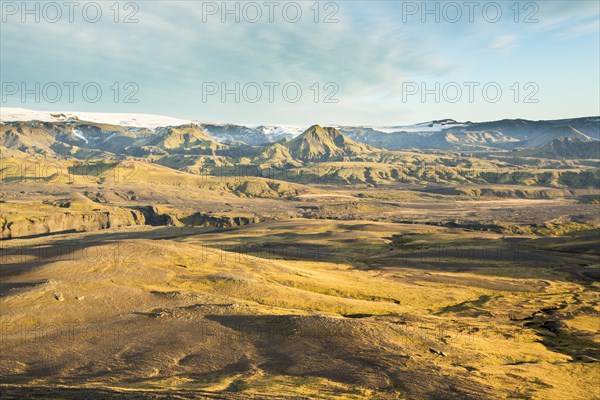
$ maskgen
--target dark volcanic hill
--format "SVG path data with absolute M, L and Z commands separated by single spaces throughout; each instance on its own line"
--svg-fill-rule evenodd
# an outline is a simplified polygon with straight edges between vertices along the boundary
M 585 140 L 579 137 L 559 137 L 549 143 L 538 149 L 520 151 L 517 155 L 528 157 L 534 157 L 554 159 L 600 159 L 600 141 L 596 140 Z
M 562 138 L 576 138 L 583 142 L 588 142 L 593 140 L 593 138 L 583 133 L 571 126 L 564 125 L 562 126 L 553 126 L 542 132 L 541 132 L 530 139 L 524 142 L 522 147 L 533 148 L 540 148 L 552 143 L 555 139 Z

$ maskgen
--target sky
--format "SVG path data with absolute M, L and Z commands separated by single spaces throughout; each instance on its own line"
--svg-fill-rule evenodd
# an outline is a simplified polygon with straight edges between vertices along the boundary
M 62 2 L 30 2 L 10 1 L 1 2 L 0 55 L 1 106 L 46 110 L 148 113 L 209 122 L 226 122 L 244 124 L 274 124 L 397 125 L 448 118 L 464 121 L 496 120 L 505 118 L 548 119 L 600 115 L 600 1 L 536 1 L 457 2 L 365 1 L 166 1 L 78 2 L 69 7 Z

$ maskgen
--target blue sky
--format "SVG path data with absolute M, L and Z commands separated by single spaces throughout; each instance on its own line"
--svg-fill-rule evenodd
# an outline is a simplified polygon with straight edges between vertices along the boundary
M 43 11 L 41 2 L 39 23 L 29 14 L 22 15 L 21 2 L 2 2 L 0 77 L 3 85 L 2 106 L 49 110 L 152 113 L 206 121 L 257 124 L 358 124 L 381 125 L 409 123 L 445 118 L 476 121 L 507 118 L 552 119 L 600 114 L 600 1 L 517 1 L 480 2 L 472 9 L 473 21 L 463 1 L 455 1 L 456 7 L 447 6 L 448 2 L 428 3 L 426 8 L 440 11 L 425 15 L 424 3 L 395 1 L 315 1 L 277 2 L 271 23 L 264 0 L 255 2 L 263 16 L 253 24 L 256 7 L 244 9 L 241 1 L 239 23 L 233 14 L 223 14 L 222 2 L 156 1 L 121 2 L 116 24 L 113 1 L 97 2 L 103 14 L 95 24 L 84 19 L 82 7 L 90 2 L 83 2 L 73 11 L 73 22 L 69 22 L 68 9 L 62 6 L 60 19 L 51 7 Z M 222 101 L 220 94 L 203 94 L 213 83 L 234 89 L 237 82 L 248 90 L 237 103 L 232 93 Z M 51 86 L 38 103 L 32 93 L 22 100 L 22 85 L 32 90 L 37 82 L 42 87 L 53 81 L 64 89 L 59 96 Z M 103 91 L 97 102 L 86 101 L 80 87 L 94 81 Z M 297 103 L 287 101 L 282 92 L 283 85 L 292 83 L 303 91 Z M 134 86 L 123 87 L 130 81 L 139 89 L 133 97 L 138 103 L 123 102 Z M 70 102 L 66 82 L 79 83 Z M 277 82 L 270 103 L 267 82 Z M 256 86 L 261 87 L 262 95 L 256 103 L 248 101 L 256 97 Z M 135 23 L 124 23 L 122 19 L 134 12 Z M 469 101 L 469 87 L 463 83 L 473 82 L 473 102 Z M 325 95 L 334 93 L 335 103 L 324 103 Z M 94 19 L 95 6 L 87 8 L 87 19 Z M 336 22 L 324 23 L 323 18 L 333 12 Z M 294 24 L 296 4 L 303 14 Z M 429 88 L 433 92 L 422 99 L 421 88 Z M 488 99 L 497 98 L 497 102 L 487 101 L 482 89 L 486 84 Z M 314 21 L 315 9 L 319 9 L 318 23 Z M 406 94 L 409 89 L 419 88 L 415 94 Z M 115 100 L 115 81 L 120 90 Z M 287 94 L 295 97 L 294 86 Z M 227 2 L 231 10 L 236 2 Z M 318 102 L 314 97 L 318 86 Z

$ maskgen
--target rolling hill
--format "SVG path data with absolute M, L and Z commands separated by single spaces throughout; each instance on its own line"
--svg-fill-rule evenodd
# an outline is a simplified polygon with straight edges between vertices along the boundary
M 228 146 L 220 143 L 215 139 L 203 131 L 200 126 L 193 124 L 187 124 L 175 127 L 171 126 L 158 128 L 153 136 L 143 139 L 132 144 L 129 151 L 136 155 L 140 154 L 159 154 L 163 153 L 170 154 L 215 154 L 217 151 L 227 149 Z

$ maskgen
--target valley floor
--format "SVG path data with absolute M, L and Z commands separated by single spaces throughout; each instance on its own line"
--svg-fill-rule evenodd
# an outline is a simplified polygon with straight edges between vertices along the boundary
M 462 228 L 359 220 L 296 219 L 269 221 L 228 229 L 163 226 L 136 226 L 2 241 L 0 370 L 3 398 L 17 399 L 24 393 L 42 398 L 191 398 L 345 398 L 352 399 L 419 398 L 472 399 L 519 398 L 588 399 L 600 396 L 597 385 L 600 355 L 597 230 L 556 237 L 542 237 L 469 231 Z
M 21 175 L 4 179 L 0 201 L 0 398 L 85 398 L 342 399 L 600 399 L 597 382 L 600 375 L 600 218 L 597 189 L 484 184 L 449 185 L 399 182 L 392 185 L 299 184 L 263 178 L 200 176 L 137 160 L 129 161 L 136 172 L 135 180 L 114 179 L 117 163 L 101 163 L 98 175 L 40 176 Z M 35 171 L 25 159 L 22 171 Z

